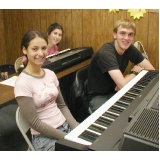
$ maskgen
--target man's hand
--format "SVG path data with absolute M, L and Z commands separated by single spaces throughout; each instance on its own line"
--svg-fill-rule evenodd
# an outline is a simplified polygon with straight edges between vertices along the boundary
M 115 91 L 119 91 L 120 89 L 117 85 L 115 88 Z
M 130 70 L 133 71 L 140 73 L 144 68 L 143 66 L 143 68 L 137 65 L 136 65 Z

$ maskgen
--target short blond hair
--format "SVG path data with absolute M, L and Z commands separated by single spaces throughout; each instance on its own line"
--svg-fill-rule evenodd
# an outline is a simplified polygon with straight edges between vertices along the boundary
M 116 34 L 118 29 L 121 25 L 122 28 L 132 28 L 134 32 L 134 35 L 136 35 L 136 27 L 135 23 L 130 21 L 131 20 L 125 19 L 121 19 L 119 20 L 115 23 L 113 31 L 114 31 Z

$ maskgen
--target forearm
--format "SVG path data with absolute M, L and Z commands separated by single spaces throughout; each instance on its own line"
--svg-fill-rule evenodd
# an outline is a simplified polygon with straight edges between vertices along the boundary
M 130 74 L 125 75 L 124 78 L 125 84 L 126 84 L 130 81 L 144 69 L 142 68 L 141 67 L 138 71 L 133 69 L 132 68 Z
M 133 79 L 136 75 L 131 73 L 129 74 L 128 74 L 124 77 L 125 83 L 126 84 Z
M 74 118 L 66 105 L 58 105 L 58 106 L 60 109 L 62 113 L 66 119 L 71 128 L 73 129 L 79 124 Z
M 60 89 L 58 87 L 59 93 L 59 94 L 56 101 L 59 108 L 69 124 L 72 129 L 76 127 L 79 123 L 75 120 L 70 111 L 66 105 L 62 96 Z
M 57 129 L 56 129 L 41 121 L 38 117 L 34 103 L 32 98 L 28 97 L 17 97 L 16 99 L 23 115 L 26 120 L 31 128 L 35 130 L 41 134 L 47 137 L 59 139 L 64 137 L 67 134 L 63 132 L 62 132 Z

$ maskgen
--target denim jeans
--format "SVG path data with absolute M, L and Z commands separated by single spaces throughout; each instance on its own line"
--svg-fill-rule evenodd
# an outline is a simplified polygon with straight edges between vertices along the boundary
M 54 151 L 55 149 L 55 143 L 57 140 L 58 139 L 50 138 L 40 135 L 33 135 L 32 142 L 33 145 L 36 151 Z M 66 121 L 64 124 L 57 128 L 59 130 L 63 132 L 69 133 L 71 130 L 71 129 L 68 123 Z
M 115 94 L 117 92 L 115 92 L 105 95 L 99 95 L 92 97 L 90 101 L 89 102 L 89 106 L 92 112 L 93 112 L 99 108 L 101 106 Z

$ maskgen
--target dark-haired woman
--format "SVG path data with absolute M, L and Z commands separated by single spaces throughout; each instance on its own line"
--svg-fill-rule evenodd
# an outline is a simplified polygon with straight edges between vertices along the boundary
M 63 29 L 62 26 L 57 23 L 54 23 L 50 25 L 47 31 L 48 41 L 48 55 L 57 54 L 58 54 L 58 45 L 62 38 L 63 33 Z
M 27 60 L 27 64 L 23 71 L 21 72 L 16 81 L 14 91 L 15 97 L 17 101 L 22 113 L 24 117 L 28 122 L 31 129 L 32 138 L 32 142 L 35 150 L 40 151 L 48 151 L 55 150 L 55 143 L 58 139 L 62 138 L 74 128 L 78 125 L 78 122 L 74 119 L 65 103 L 60 90 L 59 86 L 59 82 L 54 72 L 48 69 L 44 69 L 41 67 L 45 60 L 48 52 L 48 40 L 46 35 L 39 31 L 35 30 L 31 30 L 26 33 L 22 39 L 21 46 L 22 51 L 25 56 L 26 54 Z

